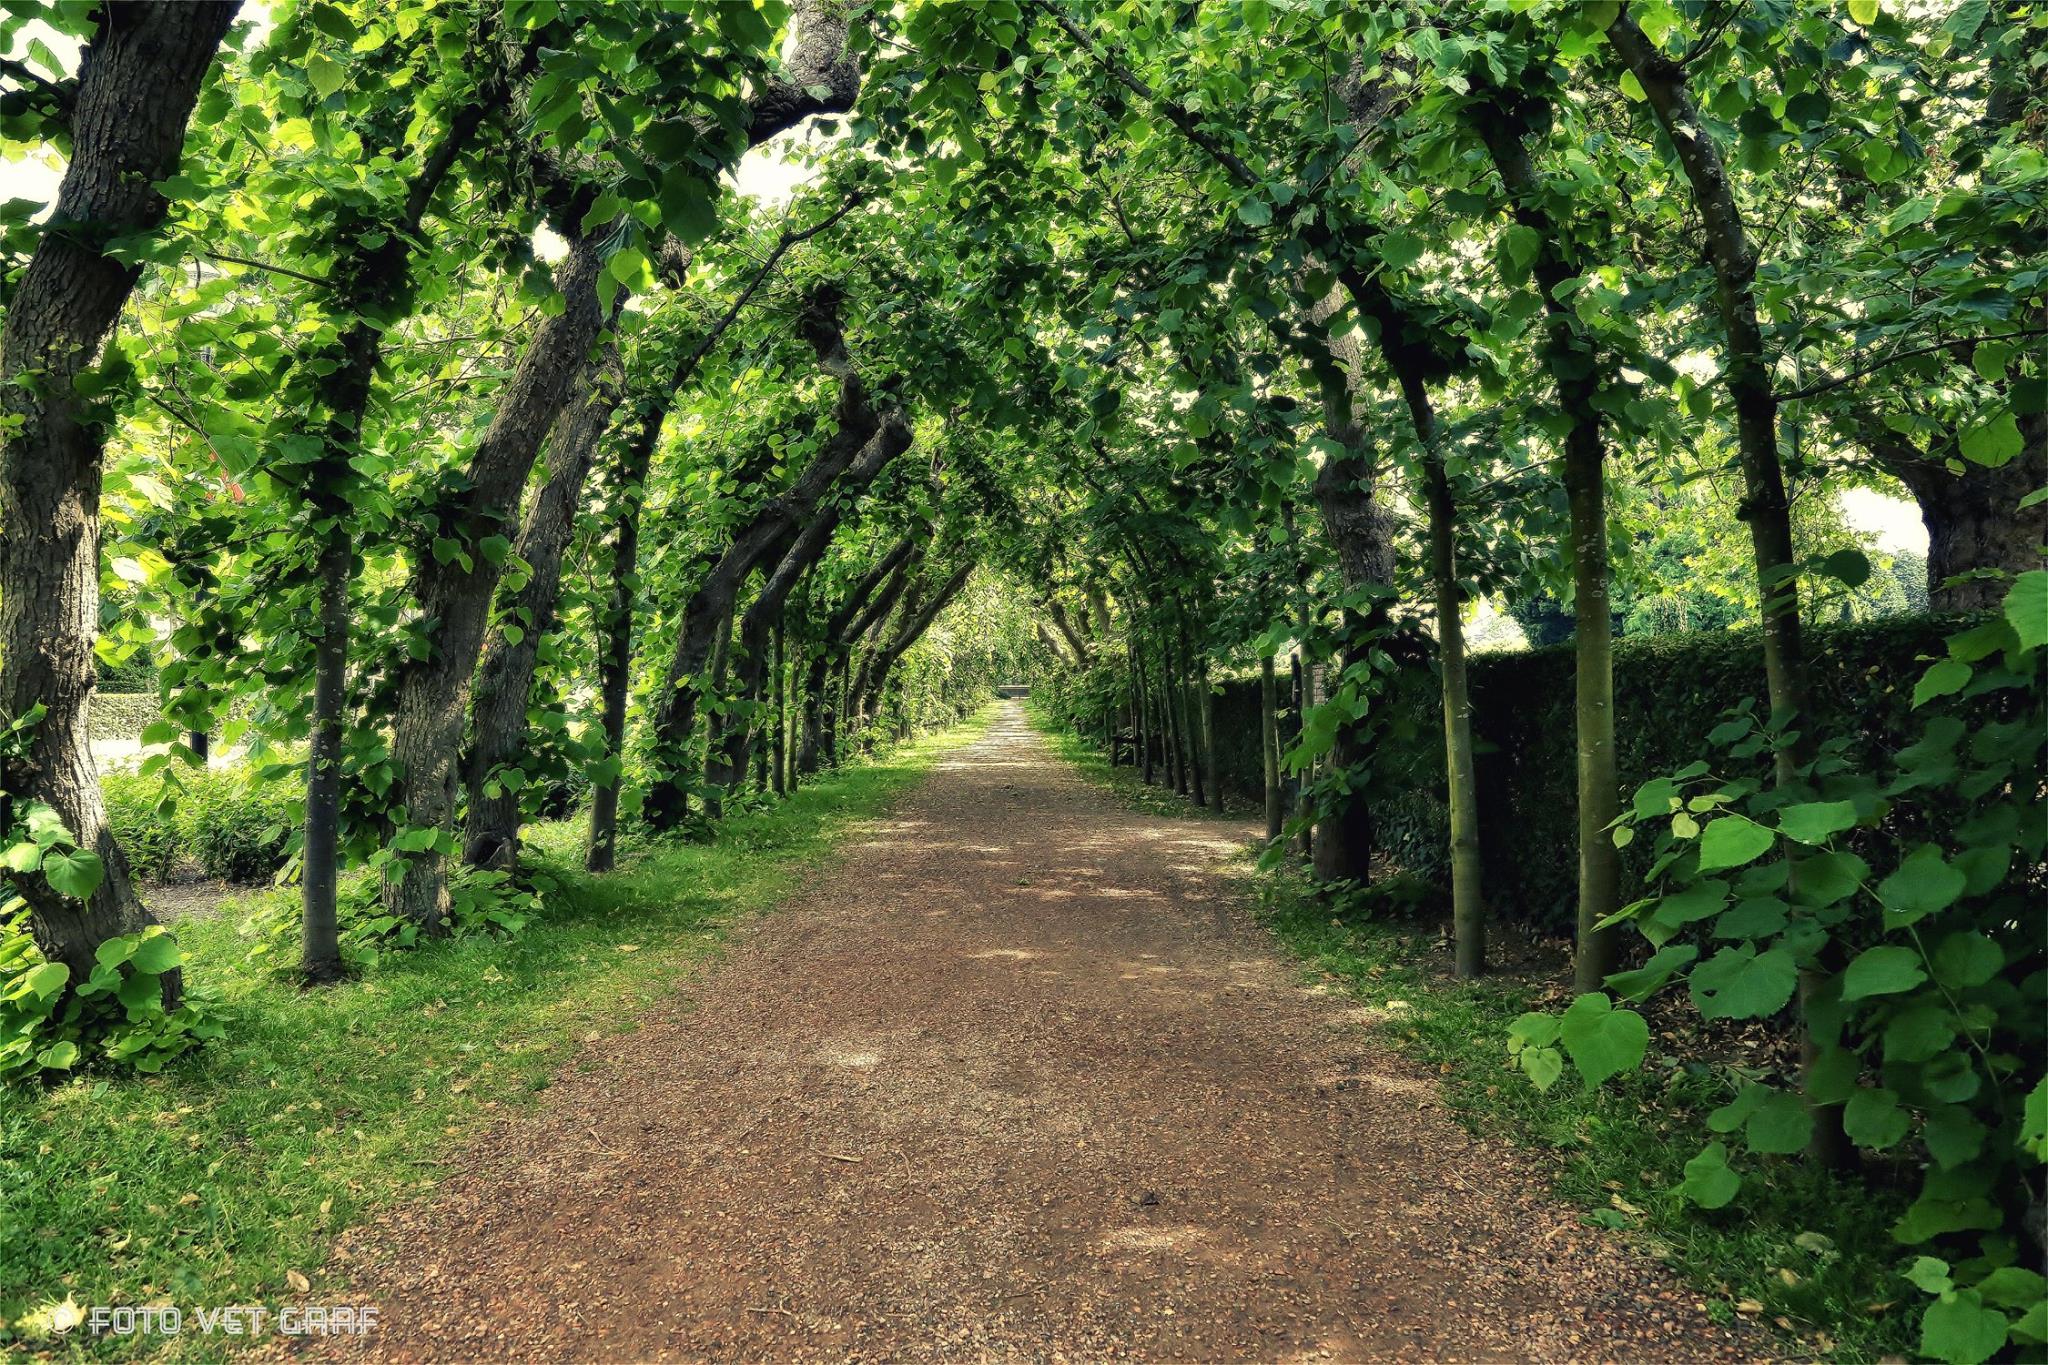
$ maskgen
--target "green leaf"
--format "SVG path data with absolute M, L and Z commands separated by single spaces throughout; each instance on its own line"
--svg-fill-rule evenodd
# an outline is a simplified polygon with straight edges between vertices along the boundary
M 1794 960 L 1783 948 L 1774 947 L 1760 954 L 1749 944 L 1726 947 L 1695 969 L 1690 980 L 1690 994 L 1703 1017 L 1710 1019 L 1764 1017 L 1775 1013 L 1788 1003 L 1796 986 L 1797 970 Z
M 78 1047 L 74 1042 L 66 1040 L 55 1043 L 36 1054 L 36 1062 L 41 1068 L 56 1070 L 68 1070 L 78 1061 L 80 1054 Z
M 1965 931 L 1950 934 L 1937 946 L 1932 957 L 1933 972 L 1937 981 L 1951 989 L 1965 989 L 1983 985 L 1993 980 L 2006 960 L 2004 950 L 1997 942 L 1979 932 Z
M 2029 1092 L 2023 1108 L 2017 1144 L 2037 1160 L 2048 1161 L 2048 1078 L 2044 1078 Z
M 1946 1293 L 1955 1288 L 1947 1261 L 1932 1256 L 1922 1255 L 1901 1275 L 1925 1293 L 1935 1295 Z
M 130 959 L 130 965 L 139 973 L 160 974 L 181 964 L 182 958 L 175 938 L 171 934 L 159 932 L 145 936 Z
M 2017 577 L 2004 602 L 2004 615 L 2013 627 L 2022 649 L 2036 649 L 2048 642 L 2048 569 L 2023 572 Z
M 1891 1090 L 1864 1088 L 1852 1095 L 1843 1108 L 1843 1128 L 1847 1136 L 1859 1146 L 1874 1150 L 1882 1150 L 1894 1145 L 1904 1138 L 1909 1126 L 1908 1114 L 1899 1106 L 1897 1094 Z
M 36 843 L 31 841 L 22 841 L 7 848 L 4 854 L 0 854 L 0 865 L 18 873 L 34 872 L 40 865 L 44 850 Z
M 1922 844 L 1903 860 L 1898 869 L 1878 884 L 1877 894 L 1885 909 L 1885 923 L 1888 928 L 1897 928 L 1914 923 L 1951 905 L 1962 895 L 1967 882 L 1966 873 L 1944 860 L 1938 847 L 1932 844 Z
M 305 69 L 309 82 L 321 98 L 332 95 L 346 83 L 347 71 L 343 66 L 325 55 L 316 53 L 308 58 Z
M 1710 1144 L 1698 1155 L 1685 1164 L 1681 1191 L 1691 1202 L 1704 1209 L 1719 1209 L 1731 1202 L 1740 1188 L 1741 1177 L 1728 1166 L 1726 1144 L 1717 1141 Z
M 1645 88 L 1632 70 L 1623 72 L 1619 82 L 1619 87 L 1624 96 L 1631 101 L 1643 101 L 1647 98 Z
M 1253 227 L 1263 227 L 1272 221 L 1272 207 L 1262 199 L 1248 198 L 1238 204 L 1236 211 L 1237 216 L 1245 225 Z
M 1707 826 L 1700 839 L 1700 856 L 1699 869 L 1703 872 L 1747 864 L 1770 849 L 1776 841 L 1774 831 L 1738 815 L 1728 815 L 1716 820 Z
M 1593 992 L 1580 995 L 1563 1015 L 1560 1025 L 1560 1039 L 1574 1066 L 1580 1071 L 1589 1092 L 1610 1076 L 1639 1066 L 1645 1054 L 1649 1035 L 1647 1023 L 1632 1011 L 1614 1009 L 1611 1000 L 1603 993 Z
M 67 964 L 46 962 L 28 971 L 23 977 L 25 993 L 35 995 L 39 999 L 48 999 L 57 994 L 70 978 L 70 970 Z
M 1857 819 L 1856 806 L 1849 800 L 1798 804 L 1786 807 L 1779 813 L 1779 830 L 1787 836 L 1801 843 L 1812 845 L 1824 844 L 1831 836 L 1854 826 Z
M 1842 999 L 1850 1001 L 1909 991 L 1927 979 L 1919 955 L 1913 948 L 1896 945 L 1879 945 L 1865 950 L 1850 963 L 1842 977 Z
M 2016 414 L 2008 410 L 1963 433 L 1960 439 L 1961 454 L 1967 459 L 1990 468 L 2002 467 L 2022 451 L 2024 440 L 2018 428 Z
M 1912 704 L 1915 709 L 1934 699 L 1955 693 L 1968 683 L 1972 675 L 1971 665 L 1953 658 L 1944 658 L 1931 666 L 1916 684 Z
M 2004 1314 L 1986 1306 L 1976 1290 L 1961 1290 L 1944 1295 L 1928 1306 L 1923 1316 L 1920 1347 L 1922 1354 L 1950 1365 L 1979 1365 L 1997 1353 L 2007 1340 L 2007 1320 Z M 1855 7 L 1857 0 L 1851 0 L 1851 9 Z
M 1812 1134 L 1813 1119 L 1797 1095 L 1784 1091 L 1772 1091 L 1749 1118 L 1745 1131 L 1745 1137 L 1751 1149 L 1760 1153 L 1788 1154 L 1804 1150 Z
M 1633 1002 L 1640 1002 L 1665 985 L 1677 971 L 1688 965 L 1697 958 L 1698 948 L 1690 944 L 1673 944 L 1659 949 L 1642 967 L 1608 976 L 1603 984 L 1617 995 Z
M 1955 1027 L 1952 1016 L 1945 1007 L 1937 1005 L 1913 1005 L 1896 1013 L 1886 1025 L 1883 1040 L 1883 1054 L 1886 1062 L 1914 1063 L 1927 1061 L 1945 1051 L 1954 1039 Z
M 2021 1266 L 2013 1265 L 1994 1270 L 1974 1287 L 1986 1302 L 2010 1309 L 2028 1308 L 2048 1294 L 2048 1280 L 2039 1273 Z
M 1543 1046 L 1532 1046 L 1524 1049 L 1518 1056 L 1519 1065 L 1540 1092 L 1546 1092 L 1562 1075 L 1564 1062 L 1562 1054 L 1555 1047 Z
M 100 884 L 104 875 L 104 867 L 98 855 L 86 850 L 53 848 L 44 853 L 42 873 L 53 889 L 63 895 L 82 900 L 87 899 Z
M 1869 560 L 1862 552 L 1854 549 L 1845 549 L 1831 553 L 1821 563 L 1821 570 L 1850 588 L 1858 587 L 1869 580 L 1872 570 Z
M 1922 1129 L 1922 1138 L 1930 1154 L 1941 1168 L 1951 1169 L 1976 1159 L 1982 1152 L 1987 1130 L 1961 1104 L 1936 1106 L 1928 1115 Z

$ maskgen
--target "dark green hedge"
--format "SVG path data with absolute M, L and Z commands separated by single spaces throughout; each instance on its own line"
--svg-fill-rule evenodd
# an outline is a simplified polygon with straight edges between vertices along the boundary
M 1475 656 L 1471 672 L 1487 903 L 1495 915 L 1566 933 L 1574 921 L 1576 894 L 1576 775 L 1573 654 L 1569 643 L 1535 651 Z M 1708 755 L 1707 735 L 1745 697 L 1763 701 L 1764 681 L 1760 632 L 1746 631 L 1656 636 L 1617 641 L 1615 652 L 1617 759 L 1623 795 L 1650 778 Z M 1912 686 L 1960 623 L 1951 617 L 1900 617 L 1860 623 L 1812 626 L 1806 635 L 1814 672 L 1813 730 L 1821 736 L 1848 736 L 1858 760 L 1903 747 L 1918 735 L 1911 707 Z M 1431 885 L 1448 886 L 1447 821 L 1436 679 L 1419 671 L 1398 681 L 1390 701 L 1405 722 L 1375 762 L 1399 790 L 1378 809 L 1382 849 L 1395 866 Z M 1260 790 L 1256 684 L 1231 683 L 1217 705 L 1226 787 L 1254 794 Z M 1624 895 L 1632 898 L 1650 857 L 1647 840 L 1624 855 Z

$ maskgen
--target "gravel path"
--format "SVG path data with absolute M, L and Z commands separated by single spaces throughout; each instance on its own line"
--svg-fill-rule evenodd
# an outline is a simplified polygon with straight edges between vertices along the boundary
M 366 1346 L 327 1345 L 395 1360 L 1679 1360 L 1753 1356 L 1662 1271 L 1633 1261 L 1540 1196 L 1513 1155 L 1473 1141 L 1441 1110 L 1433 1087 L 1375 1042 L 1361 1010 L 1299 988 L 1266 939 L 1234 917 L 1220 864 L 1247 828 L 1135 814 L 1058 763 L 1011 703 L 985 740 L 956 754 L 791 905 L 757 923 L 696 990 L 562 1073 L 541 1113 L 500 1126 L 469 1152 L 437 1197 L 355 1235 L 342 1253 L 364 1296 L 381 1304 L 384 1327 Z

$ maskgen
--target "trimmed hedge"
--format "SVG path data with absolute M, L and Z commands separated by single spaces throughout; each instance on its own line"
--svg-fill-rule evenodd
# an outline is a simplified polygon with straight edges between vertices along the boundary
M 1574 658 L 1570 643 L 1532 651 L 1474 656 L 1471 671 L 1486 898 L 1490 913 L 1553 932 L 1568 933 L 1574 923 L 1577 891 Z M 1749 629 L 1617 640 L 1614 658 L 1618 773 L 1624 797 L 1648 779 L 1709 755 L 1708 734 L 1746 697 L 1765 705 L 1761 633 Z M 1922 616 L 1809 626 L 1805 635 L 1813 672 L 1812 729 L 1819 737 L 1849 736 L 1852 761 L 1870 760 L 1914 742 L 1919 727 L 1911 709 L 1913 685 L 1964 618 Z M 1377 809 L 1382 850 L 1396 867 L 1433 887 L 1448 888 L 1447 823 L 1437 685 L 1434 675 L 1416 670 L 1395 682 L 1392 703 L 1401 712 L 1394 739 L 1374 756 L 1381 777 L 1397 788 Z M 1216 701 L 1226 788 L 1260 792 L 1256 683 L 1233 682 Z M 1623 852 L 1623 898 L 1634 898 L 1652 855 L 1647 840 Z

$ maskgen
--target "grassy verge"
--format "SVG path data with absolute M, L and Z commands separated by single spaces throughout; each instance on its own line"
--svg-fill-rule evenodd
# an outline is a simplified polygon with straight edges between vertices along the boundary
M 229 1037 L 149 1078 L 80 1077 L 44 1092 L 0 1091 L 0 1349 L 45 1350 L 24 1320 L 67 1298 L 80 1306 L 170 1304 L 186 1309 L 185 1353 L 218 1351 L 225 1342 L 197 1335 L 192 1308 L 286 1302 L 296 1276 L 317 1276 L 334 1234 L 395 1200 L 433 1188 L 448 1150 L 510 1111 L 532 1104 L 584 1041 L 634 1028 L 636 1014 L 686 978 L 741 917 L 772 907 L 858 821 L 876 816 L 941 754 L 974 740 L 988 724 L 985 717 L 830 776 L 769 810 L 730 819 L 714 844 L 654 843 L 629 849 L 618 873 L 597 879 L 580 873 L 580 828 L 560 824 L 533 829 L 535 863 L 559 881 L 545 913 L 513 940 L 476 937 L 387 958 L 362 980 L 307 994 L 249 964 L 232 914 L 179 926 L 191 972 L 220 994 L 231 1014 Z M 108 1337 L 89 1345 L 101 1355 L 148 1349 L 146 1342 Z M 51 1350 L 72 1355 L 85 1347 L 76 1333 Z
M 1506 1028 L 1520 1013 L 1564 999 L 1552 979 L 1504 974 L 1464 983 L 1449 976 L 1434 924 L 1336 913 L 1298 874 L 1258 873 L 1246 868 L 1248 890 L 1260 919 L 1303 964 L 1305 979 L 1347 992 L 1387 1016 L 1377 1030 L 1387 1042 L 1439 1077 L 1449 1106 L 1472 1132 L 1531 1151 L 1556 1196 L 1583 1211 L 1581 1219 L 1672 1265 L 1702 1290 L 1715 1317 L 1749 1315 L 1778 1327 L 1802 1350 L 1848 1361 L 1914 1354 L 1914 1291 L 1898 1277 L 1899 1252 L 1888 1230 L 1906 1202 L 1896 1192 L 1827 1176 L 1786 1158 L 1745 1173 L 1744 1191 L 1730 1207 L 1709 1213 L 1690 1206 L 1678 1195 L 1684 1164 L 1706 1143 L 1705 1113 L 1733 1096 L 1728 1069 L 1689 1058 L 1682 1037 L 1657 1036 L 1645 1067 L 1588 1095 L 1571 1079 L 1540 1093 L 1506 1060 Z M 1148 809 L 1193 814 L 1188 802 L 1143 785 L 1128 768 L 1113 768 L 1085 741 L 1034 713 L 1064 758 L 1095 780 Z

